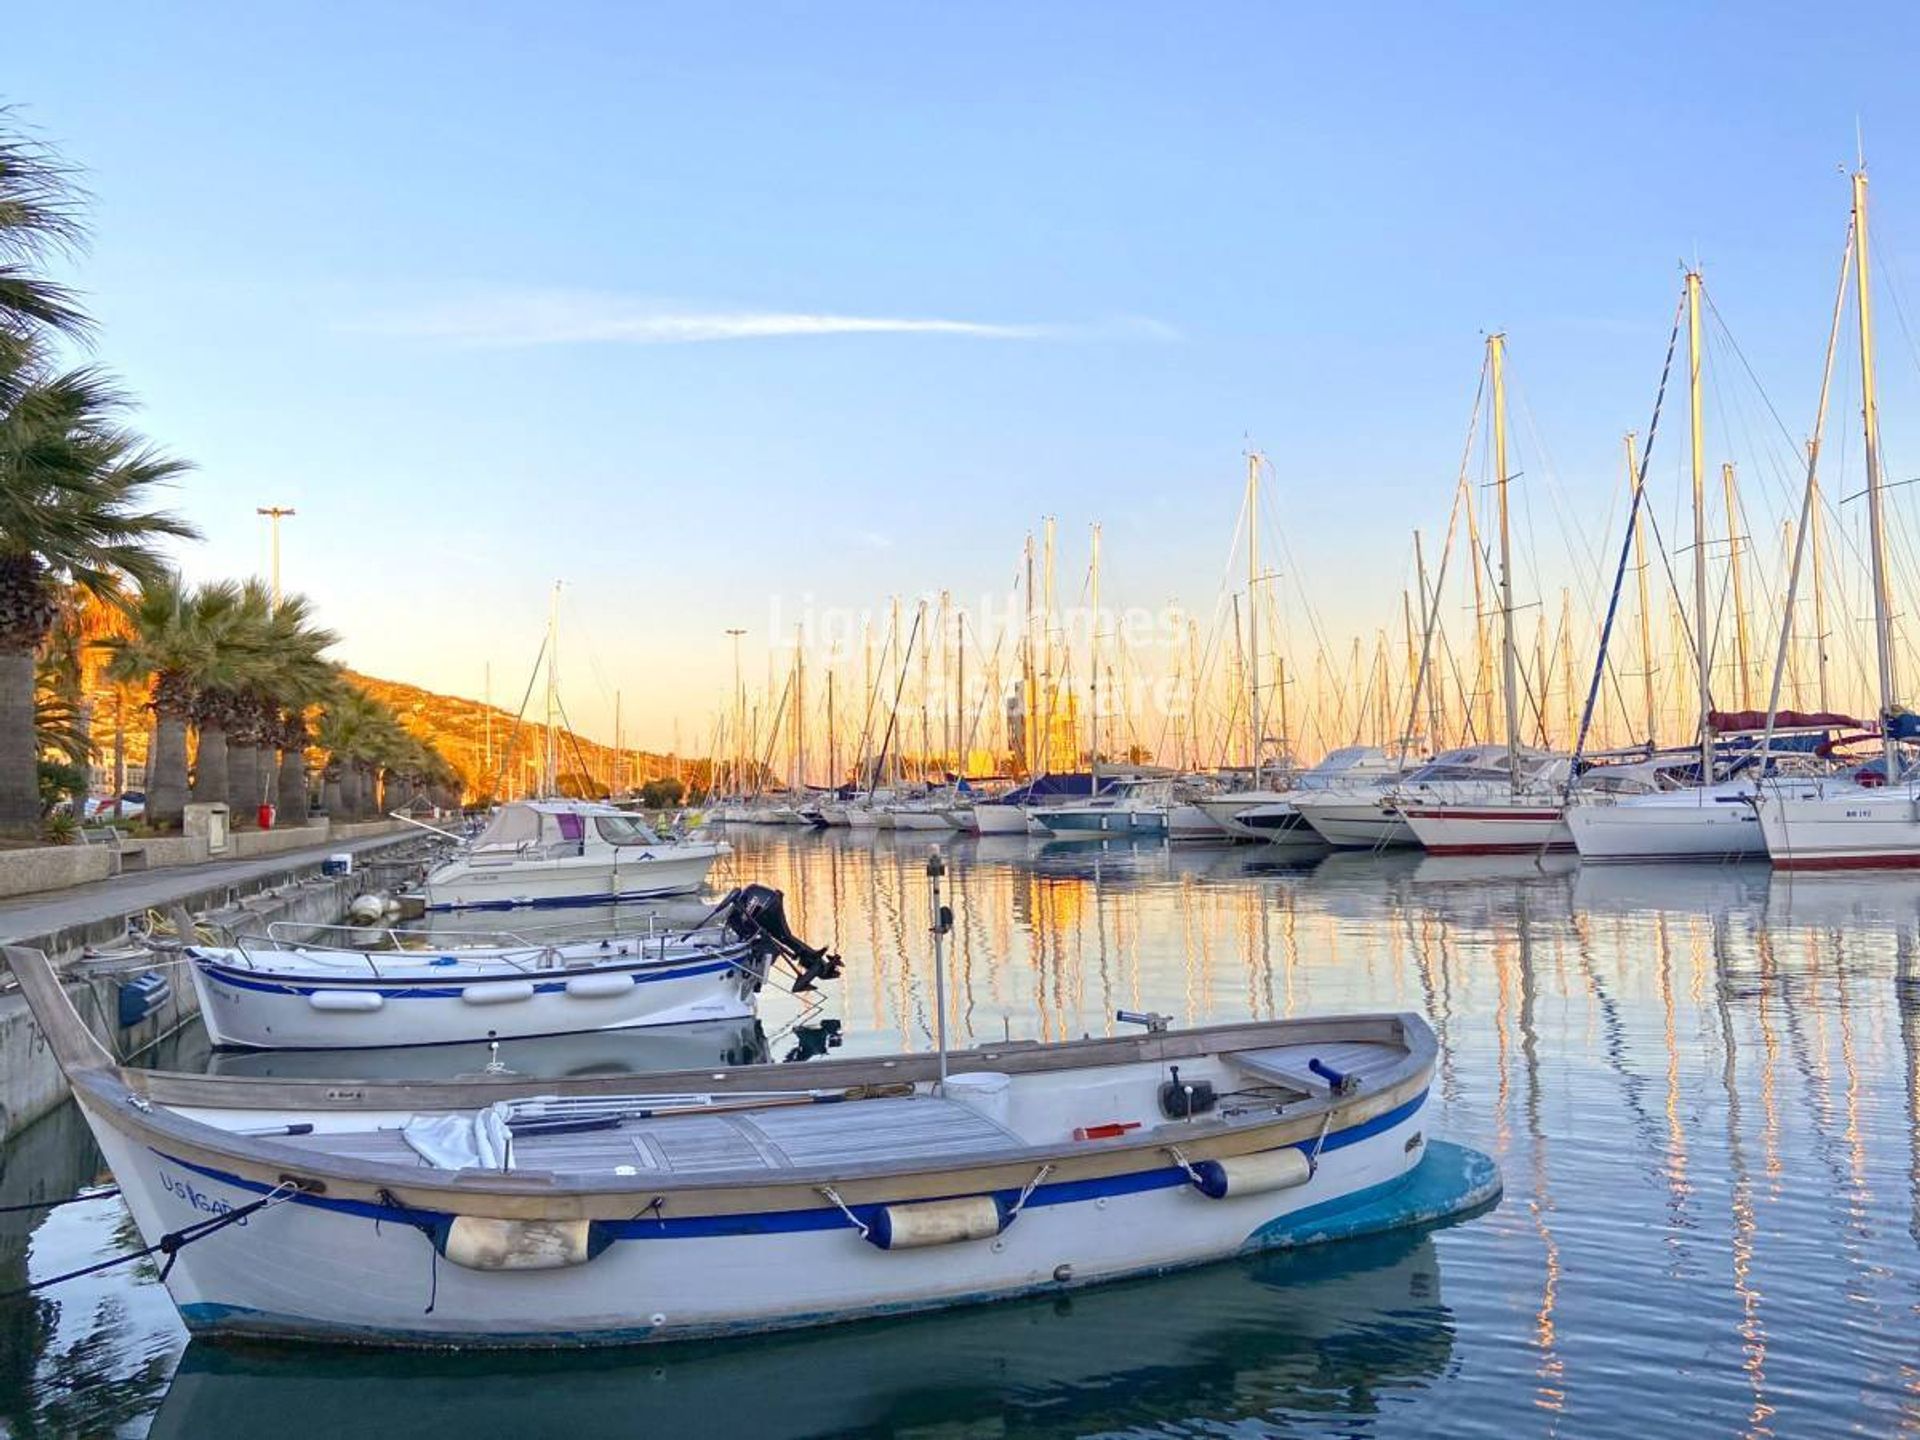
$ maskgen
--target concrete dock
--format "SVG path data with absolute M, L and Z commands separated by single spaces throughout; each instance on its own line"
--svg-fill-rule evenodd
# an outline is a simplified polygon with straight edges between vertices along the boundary
M 425 836 L 412 827 L 366 827 L 370 833 L 331 837 L 323 844 L 258 858 L 222 860 L 126 875 L 0 902 L 0 939 L 41 950 L 62 963 L 81 1014 L 111 1051 L 122 1058 L 135 1056 L 197 1015 L 195 991 L 174 960 L 160 960 L 129 945 L 129 922 L 179 906 L 219 923 L 262 926 L 274 920 L 327 925 L 341 919 L 351 898 L 369 886 L 363 866 L 419 853 Z M 60 1106 L 67 1088 L 12 980 L 0 970 L 0 1141 Z M 128 1027 L 118 1025 L 117 996 L 122 981 L 149 970 L 168 976 L 171 995 L 152 1015 Z M 323 876 L 322 862 L 339 852 L 354 856 L 355 875 Z

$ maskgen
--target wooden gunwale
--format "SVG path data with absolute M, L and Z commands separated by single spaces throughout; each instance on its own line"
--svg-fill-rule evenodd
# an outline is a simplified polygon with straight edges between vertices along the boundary
M 324 1199 L 502 1218 L 631 1220 L 661 1197 L 668 1203 L 652 1211 L 668 1218 L 830 1208 L 819 1187 L 831 1184 L 849 1205 L 1021 1189 L 1049 1164 L 1048 1184 L 1101 1179 L 1163 1169 L 1175 1163 L 1169 1146 L 1193 1162 L 1314 1141 L 1332 1110 L 1340 1133 L 1414 1101 L 1429 1085 L 1438 1047 L 1429 1026 L 1411 1013 L 1254 1023 L 1037 1046 L 1007 1045 L 955 1055 L 955 1074 L 971 1068 L 1030 1074 L 1130 1063 L 1176 1061 L 1235 1050 L 1336 1039 L 1404 1044 L 1407 1051 L 1385 1084 L 1357 1097 L 1300 1100 L 1286 1116 L 1235 1123 L 1169 1123 L 1118 1139 L 968 1153 L 960 1163 L 913 1162 L 809 1167 L 736 1176 L 568 1176 L 564 1188 L 553 1172 L 442 1171 L 346 1157 L 239 1135 L 173 1112 L 173 1106 L 301 1112 L 370 1110 L 463 1111 L 528 1094 L 580 1095 L 766 1088 L 768 1066 L 561 1081 L 389 1082 L 369 1084 L 195 1076 L 120 1067 L 85 1027 L 44 955 L 10 946 L 5 952 L 39 1023 L 89 1117 L 159 1155 L 269 1188 L 289 1178 L 316 1183 Z M 809 1062 L 795 1089 L 932 1079 L 938 1072 L 934 1056 Z

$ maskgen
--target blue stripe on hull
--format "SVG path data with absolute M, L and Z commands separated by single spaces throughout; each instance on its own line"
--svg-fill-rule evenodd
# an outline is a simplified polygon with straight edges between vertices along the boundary
M 356 993 L 373 993 L 387 999 L 458 999 L 469 986 L 510 982 L 523 976 L 513 973 L 475 977 L 459 985 L 422 984 L 398 988 L 355 977 L 323 980 L 261 980 L 258 972 L 251 974 L 210 964 L 201 968 L 210 981 L 236 989 L 278 994 L 308 995 L 322 991 L 352 990 Z M 631 974 L 636 985 L 692 978 L 729 971 L 744 971 L 747 967 L 734 960 L 721 960 L 644 973 L 633 967 L 596 967 L 564 973 L 555 981 L 534 984 L 535 995 L 560 993 L 566 989 L 567 980 L 587 974 Z
M 1208 1259 L 1185 1265 L 1157 1265 L 1110 1273 L 1082 1281 L 1048 1281 L 918 1301 L 886 1302 L 839 1311 L 784 1315 L 755 1320 L 661 1329 L 650 1324 L 590 1331 L 498 1331 L 485 1334 L 330 1325 L 246 1308 L 202 1303 L 181 1306 L 183 1321 L 196 1333 L 443 1348 L 580 1348 L 750 1335 L 779 1330 L 874 1319 L 1007 1300 L 1195 1269 L 1219 1260 Z M 1498 1168 L 1488 1155 L 1446 1142 L 1430 1142 L 1421 1163 L 1405 1175 L 1262 1227 L 1249 1237 L 1241 1253 L 1265 1249 L 1294 1248 L 1408 1228 L 1440 1224 L 1490 1205 L 1502 1193 Z
M 849 1220 L 836 1209 L 823 1208 L 716 1216 L 651 1216 L 633 1220 L 594 1222 L 606 1235 L 619 1240 L 655 1240 L 791 1233 L 847 1228 Z M 1185 1186 L 1191 1182 L 1182 1167 L 1172 1165 L 1115 1176 L 1039 1185 L 1026 1201 L 1027 1207 L 1044 1207 Z M 434 1224 L 450 1222 L 454 1214 L 301 1194 L 287 1202 L 386 1223 Z M 1320 1147 L 1323 1154 L 1360 1143 L 1399 1125 L 1416 1114 L 1429 1095 L 1424 1090 L 1413 1099 L 1373 1119 L 1327 1135 Z M 156 1156 L 204 1177 L 252 1194 L 267 1194 L 272 1187 L 153 1150 Z M 884 1204 L 852 1206 L 863 1223 L 869 1223 Z M 1019 1196 L 1017 1187 L 994 1193 L 1012 1204 Z M 1315 1144 L 1309 1139 L 1291 1147 L 1309 1153 Z M 767 1183 L 780 1183 L 776 1172 Z
M 585 895 L 499 900 L 484 900 L 453 903 L 426 903 L 427 911 L 442 912 L 469 910 L 498 910 L 554 908 L 604 905 L 698 893 L 703 882 L 611 893 L 603 892 Z

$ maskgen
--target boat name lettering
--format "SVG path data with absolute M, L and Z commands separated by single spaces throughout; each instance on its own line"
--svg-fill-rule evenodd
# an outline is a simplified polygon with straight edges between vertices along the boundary
M 234 1209 L 228 1201 L 201 1192 L 189 1182 L 176 1179 L 165 1170 L 160 1170 L 159 1177 L 166 1191 L 184 1200 L 195 1209 L 211 1216 L 224 1216 Z M 243 1227 L 249 1222 L 243 1218 L 234 1223 Z

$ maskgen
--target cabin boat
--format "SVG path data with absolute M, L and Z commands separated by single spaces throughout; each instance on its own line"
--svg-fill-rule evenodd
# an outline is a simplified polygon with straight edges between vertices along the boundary
M 271 924 L 266 936 L 225 946 L 187 946 L 183 952 L 210 1039 L 219 1047 L 262 1049 L 329 1049 L 448 1044 L 749 1018 L 775 959 L 792 966 L 799 991 L 837 973 L 837 961 L 797 940 L 787 928 L 780 892 L 755 885 L 734 893 L 703 924 L 685 931 L 543 943 L 502 936 L 486 944 L 434 949 L 364 950 L 301 945 L 281 938 L 285 927 Z
M 1334 784 L 1311 793 L 1296 793 L 1290 802 L 1316 833 L 1334 849 L 1381 849 L 1419 846 L 1419 841 L 1402 812 L 1402 801 L 1441 797 L 1455 799 L 1486 796 L 1508 783 L 1505 746 L 1479 745 L 1444 751 L 1425 764 L 1377 778 Z
M 643 1342 L 791 1328 L 1040 1293 L 1418 1223 L 1490 1201 L 1500 1184 L 1490 1160 L 1432 1140 L 1426 1127 L 1437 1045 L 1418 1015 L 1376 1014 L 1169 1030 L 1153 1015 L 1146 1033 L 1052 1044 L 1002 1043 L 971 1051 L 674 1074 L 552 1082 L 492 1078 L 456 1083 L 255 1081 L 128 1070 L 93 1039 L 44 956 L 15 947 L 6 955 L 148 1244 L 186 1230 L 163 1274 L 186 1325 L 201 1335 L 388 1345 L 534 1347 Z
M 732 851 L 724 841 L 665 840 L 635 814 L 604 803 L 541 799 L 503 805 L 463 852 L 427 875 L 422 892 L 429 910 L 484 909 L 600 903 L 694 893 L 702 888 L 715 861 Z
M 1033 811 L 1032 815 L 1050 835 L 1068 838 L 1097 835 L 1164 835 L 1168 831 L 1171 797 L 1169 784 L 1163 780 L 1120 780 L 1094 798 Z
M 1444 765 L 1439 762 L 1408 775 L 1394 790 L 1393 803 L 1415 839 L 1428 853 L 1444 855 L 1521 853 L 1573 849 L 1573 839 L 1565 819 L 1564 785 L 1571 765 L 1566 758 L 1530 751 L 1501 749 L 1496 769 L 1485 756 L 1476 764 Z
M 1327 844 L 1299 811 L 1298 802 L 1307 797 L 1348 791 L 1401 774 L 1402 768 L 1377 747 L 1353 746 L 1333 750 L 1284 789 L 1240 791 L 1202 799 L 1199 804 L 1222 830 L 1236 838 L 1287 844 Z

